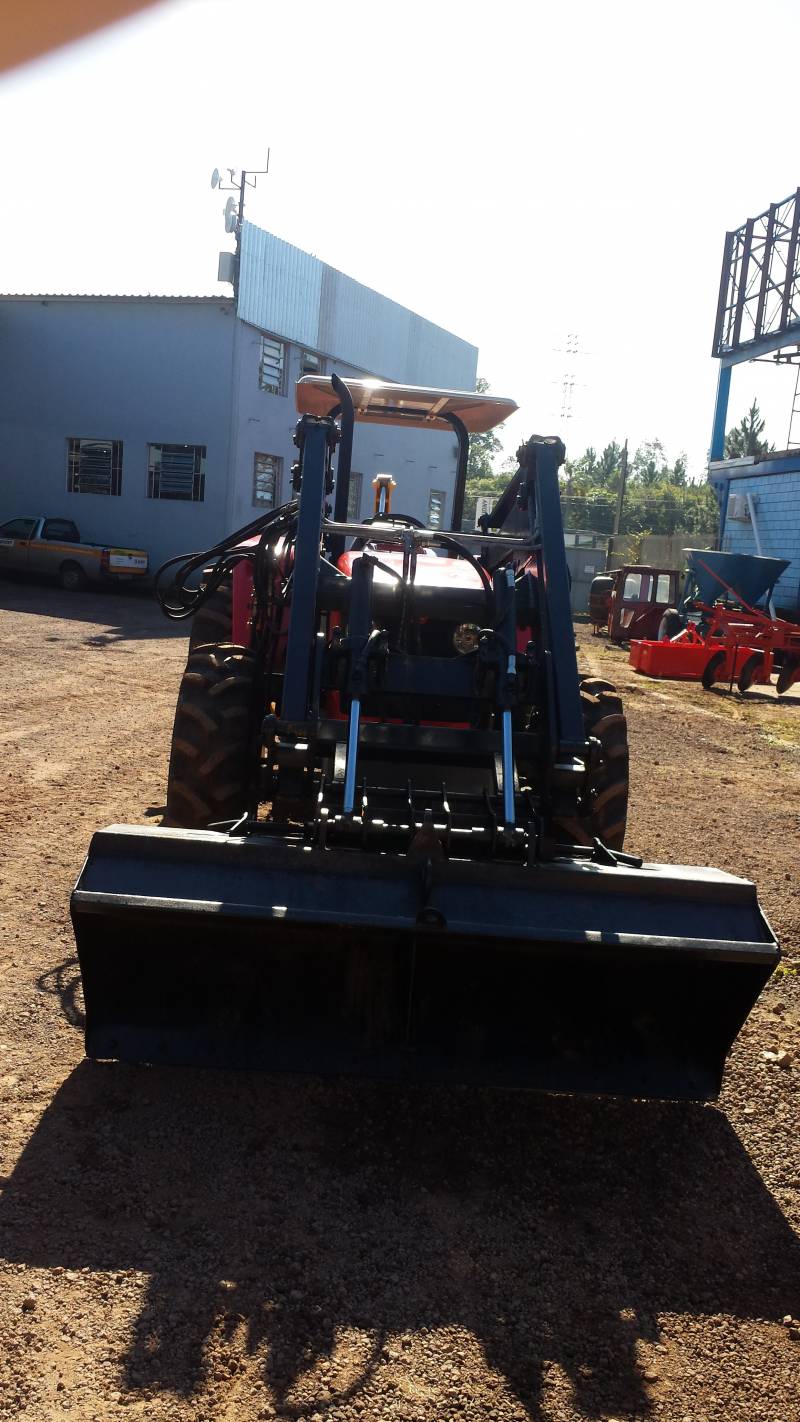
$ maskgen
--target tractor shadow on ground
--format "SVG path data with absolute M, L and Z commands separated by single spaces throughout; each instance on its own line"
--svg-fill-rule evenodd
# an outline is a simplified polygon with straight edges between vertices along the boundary
M 151 589 L 96 589 L 92 587 L 80 592 L 68 593 L 55 584 L 37 583 L 20 578 L 4 577 L 0 579 L 0 610 L 64 620 L 70 623 L 90 625 L 95 631 L 84 639 L 84 645 L 102 647 L 128 641 L 174 638 L 188 638 L 190 627 L 189 621 L 170 621 L 162 614 Z M 51 635 L 47 640 L 55 645 L 64 639 Z
M 228 1339 L 228 1352 L 254 1355 L 280 1415 L 319 1412 L 367 1389 L 390 1336 L 455 1326 L 468 1330 L 532 1419 L 542 1417 L 543 1359 L 559 1362 L 574 1387 L 576 1409 L 589 1417 L 648 1412 L 647 1390 L 635 1355 L 639 1339 L 658 1340 L 658 1315 L 665 1312 L 767 1318 L 800 1312 L 800 1246 L 723 1115 L 713 1109 L 422 1088 L 83 1064 L 66 1080 L 28 1144 L 0 1200 L 0 1249 L 9 1260 L 44 1267 L 141 1270 L 152 1276 L 120 1382 L 132 1399 L 144 1388 L 190 1396 L 205 1385 L 209 1340 Z M 296 1379 L 338 1350 L 345 1329 L 363 1330 L 359 1375 L 312 1402 L 297 1400 Z M 442 1392 L 425 1416 L 448 1412 L 445 1381 Z

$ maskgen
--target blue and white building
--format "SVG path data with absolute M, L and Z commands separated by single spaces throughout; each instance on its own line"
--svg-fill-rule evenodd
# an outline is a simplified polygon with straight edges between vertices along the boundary
M 0 295 L 0 520 L 43 514 L 75 520 L 84 538 L 147 548 L 153 569 L 172 554 L 202 549 L 290 496 L 296 381 L 302 373 L 374 376 L 403 383 L 474 390 L 478 355 L 476 347 L 246 221 L 240 235 L 238 296 L 203 297 L 55 295 Z M 454 434 L 357 426 L 349 500 L 352 518 L 372 511 L 371 480 L 377 472 L 390 471 L 396 478 L 395 509 L 425 521 L 449 523 L 457 454 Z
M 720 547 L 726 551 L 789 559 L 789 565 L 774 589 L 775 610 L 800 621 L 800 428 L 800 376 L 796 384 L 787 450 L 732 460 L 724 458 L 731 379 L 736 366 L 758 359 L 799 365 L 800 355 L 800 187 L 726 234 L 712 352 L 719 362 L 708 476 L 720 505 Z

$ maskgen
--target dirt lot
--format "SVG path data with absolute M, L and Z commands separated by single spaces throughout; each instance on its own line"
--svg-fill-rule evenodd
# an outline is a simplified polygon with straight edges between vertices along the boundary
M 55 1417 L 186 1419 L 359 1419 L 667 1419 L 671 1422 L 796 1422 L 800 1409 L 800 1148 L 797 1111 L 800 1094 L 800 905 L 797 894 L 800 799 L 800 698 L 742 700 L 634 678 L 623 655 L 579 632 L 583 665 L 626 687 L 634 765 L 629 846 L 652 858 L 713 864 L 754 877 L 789 958 L 736 1045 L 719 1109 L 612 1103 L 91 1065 L 82 1061 L 81 1002 L 67 913 L 68 895 L 93 827 L 116 820 L 141 822 L 163 805 L 168 735 L 185 643 L 148 602 L 114 595 L 65 597 L 51 589 L 2 583 L 0 593 L 3 938 L 0 948 L 0 1150 L 0 1415 L 39 1422 Z M 784 1048 L 797 1055 L 781 1068 L 762 1054 Z

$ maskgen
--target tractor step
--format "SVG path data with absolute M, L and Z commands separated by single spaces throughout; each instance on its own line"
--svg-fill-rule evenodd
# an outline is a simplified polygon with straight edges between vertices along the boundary
M 781 955 L 750 882 L 707 868 L 593 862 L 572 857 L 531 866 L 310 848 L 299 838 L 116 826 L 96 833 L 70 903 L 86 999 L 86 1049 L 91 1058 L 361 1075 L 655 1098 L 711 1099 L 718 1094 L 726 1053 Z

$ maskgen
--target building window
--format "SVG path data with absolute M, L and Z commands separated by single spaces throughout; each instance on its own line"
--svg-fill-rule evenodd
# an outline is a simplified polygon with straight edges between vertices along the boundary
M 444 512 L 446 495 L 444 491 L 435 490 L 431 490 L 429 495 L 428 514 L 428 526 L 435 529 L 442 528 L 444 523 Z
M 285 395 L 285 347 L 283 342 L 271 337 L 263 336 L 261 342 L 261 349 L 259 369 L 259 384 L 261 389 L 276 395 Z
M 257 452 L 254 456 L 253 491 L 253 506 L 270 510 L 279 505 L 282 470 L 282 458 L 272 455 Z
M 362 486 L 362 473 L 351 471 L 349 480 L 347 514 L 347 521 L 356 522 L 360 520 L 361 508 Z
M 323 373 L 323 362 L 321 357 L 315 353 L 303 350 L 301 354 L 300 364 L 301 374 L 316 375 Z
M 148 449 L 148 497 L 152 498 L 199 502 L 204 500 L 206 447 L 184 444 L 149 444 Z
M 68 441 L 68 468 L 67 489 L 68 493 L 83 494 L 120 495 L 122 475 L 122 441 L 117 440 L 109 441 L 70 437 Z

